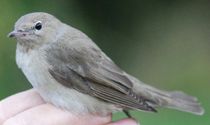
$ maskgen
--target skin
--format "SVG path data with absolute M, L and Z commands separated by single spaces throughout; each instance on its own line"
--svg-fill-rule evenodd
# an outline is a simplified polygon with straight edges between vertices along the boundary
M 136 125 L 138 124 L 135 120 L 131 119 L 124 119 L 116 122 L 112 122 L 111 119 L 111 115 L 105 117 L 93 116 L 89 115 L 80 117 L 79 118 L 75 115 L 69 112 L 67 112 L 57 108 L 54 106 L 43 101 L 43 100 L 37 92 L 32 89 L 31 89 L 11 96 L 5 99 L 0 102 L 0 124 L 3 125 L 56 125 L 69 125 L 73 124 L 80 125 Z

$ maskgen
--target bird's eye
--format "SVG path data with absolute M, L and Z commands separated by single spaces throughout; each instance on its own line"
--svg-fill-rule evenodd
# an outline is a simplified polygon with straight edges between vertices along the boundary
M 34 28 L 37 30 L 41 30 L 42 28 L 42 24 L 39 20 L 39 22 L 37 22 Z

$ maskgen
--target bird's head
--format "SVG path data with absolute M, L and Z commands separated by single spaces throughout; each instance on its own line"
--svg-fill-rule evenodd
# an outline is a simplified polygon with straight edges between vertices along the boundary
M 14 29 L 14 30 L 8 34 L 8 37 L 12 37 L 14 38 L 21 44 L 41 45 L 45 43 L 53 41 L 55 38 L 57 33 L 59 32 L 56 30 L 60 28 L 62 24 L 58 19 L 51 15 L 47 13 L 40 12 L 36 12 L 34 13 L 27 14 L 19 18 L 15 24 Z

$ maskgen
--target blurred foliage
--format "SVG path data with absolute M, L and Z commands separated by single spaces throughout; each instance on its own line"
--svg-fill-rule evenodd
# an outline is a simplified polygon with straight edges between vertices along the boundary
M 15 41 L 7 38 L 6 35 L 11 31 L 16 20 L 21 16 L 27 13 L 38 11 L 48 12 L 54 15 L 64 22 L 73 26 L 81 30 L 87 34 L 121 67 L 126 71 L 134 75 L 143 81 L 159 88 L 170 90 L 181 90 L 193 95 L 197 96 L 207 111 L 204 116 L 196 116 L 186 113 L 165 109 L 161 109 L 156 114 L 140 112 L 131 112 L 140 121 L 142 125 L 164 125 L 168 124 L 173 125 L 200 125 L 210 125 L 210 101 L 209 93 L 210 83 L 210 11 L 210 1 L 206 0 L 189 1 L 185 0 L 175 0 L 171 1 L 165 0 L 67 0 L 52 1 L 48 0 L 36 0 L 32 1 L 28 0 L 0 0 L 0 90 L 0 100 L 17 92 L 32 88 L 15 63 Z M 122 113 L 117 113 L 113 119 L 117 119 L 125 117 Z

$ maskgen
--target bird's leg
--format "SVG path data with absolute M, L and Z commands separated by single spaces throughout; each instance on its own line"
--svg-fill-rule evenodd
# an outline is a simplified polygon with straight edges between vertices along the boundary
M 123 111 L 128 118 L 133 118 L 128 110 L 123 110 Z

